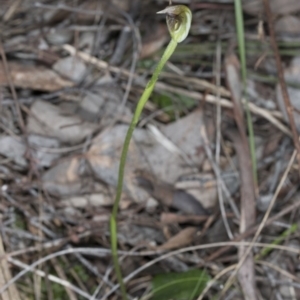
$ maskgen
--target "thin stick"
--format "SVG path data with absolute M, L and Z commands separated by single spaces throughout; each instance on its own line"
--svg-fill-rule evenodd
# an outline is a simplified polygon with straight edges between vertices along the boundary
M 205 152 L 208 159 L 215 174 L 217 179 L 219 204 L 222 218 L 227 234 L 230 240 L 234 239 L 233 238 L 233 235 L 229 225 L 226 213 L 222 191 L 220 192 L 220 188 L 222 188 L 223 189 L 229 203 L 234 213 L 237 218 L 240 218 L 240 214 L 237 207 L 232 199 L 230 194 L 223 180 L 222 179 L 218 165 L 214 161 L 212 152 L 209 146 L 209 142 L 207 136 L 205 126 L 203 126 L 200 131 L 201 138 L 203 139 Z
M 50 274 L 46 274 L 45 272 L 41 270 L 37 270 L 33 269 L 32 272 L 39 276 L 44 278 L 46 277 L 51 281 L 59 284 L 62 286 L 75 292 L 81 296 L 87 299 L 91 299 L 91 295 L 80 289 L 65 279 L 66 278 L 62 279 L 60 278 Z M 18 260 L 11 258 L 9 260 L 10 263 L 23 269 L 27 269 L 29 266 Z
M 189 91 L 185 89 L 181 88 L 177 88 L 168 85 L 164 83 L 158 82 L 156 85 L 155 89 L 159 90 L 168 91 L 179 94 L 187 96 L 199 101 L 205 101 L 211 104 L 215 104 L 219 103 L 223 107 L 232 109 L 233 107 L 232 102 L 224 98 L 219 99 L 212 94 L 208 94 L 204 97 L 201 93 L 193 91 Z M 78 51 L 73 46 L 66 44 L 62 48 L 73 56 L 76 55 L 86 62 L 92 64 L 96 67 L 101 70 L 108 70 L 112 72 L 117 74 L 121 74 L 124 76 L 130 76 L 130 72 L 128 70 L 113 66 L 109 66 L 107 62 L 98 59 L 84 52 Z M 290 130 L 278 120 L 278 111 L 271 112 L 252 103 L 249 103 L 248 105 L 251 112 L 266 119 L 272 124 L 288 136 L 292 136 Z M 203 80 L 192 78 L 186 78 L 185 79 L 190 81 L 195 82 L 195 85 L 202 85 L 206 88 L 210 89 L 214 92 L 217 91 L 217 87 Z M 220 88 L 220 93 L 224 96 L 229 97 L 229 92 L 223 88 Z M 242 99 L 242 102 L 245 106 L 245 99 Z M 139 75 L 134 75 L 135 80 Z M 137 84 L 141 84 L 138 81 Z
M 300 145 L 299 138 L 293 114 L 293 107 L 290 100 L 285 81 L 284 77 L 284 73 L 281 60 L 275 35 L 272 13 L 270 5 L 269 0 L 263 0 L 266 13 L 267 17 L 271 44 L 273 49 L 276 62 L 276 65 L 278 73 L 278 78 L 287 112 L 289 121 L 291 128 L 294 145 L 297 150 L 297 156 L 298 164 L 300 167 Z M 300 168 L 299 171 L 300 173 Z
M 18 99 L 15 87 L 14 87 L 12 78 L 10 72 L 8 64 L 4 50 L 2 44 L 2 42 L 0 42 L 0 55 L 2 59 L 5 75 L 6 75 L 13 98 L 15 105 L 18 118 L 18 122 L 23 134 L 26 135 L 26 130 L 25 123 L 22 116 L 20 105 L 18 101 Z
M 69 238 L 63 238 L 55 240 L 43 244 L 25 249 L 15 251 L 8 253 L 4 255 L 0 255 L 0 259 L 8 259 L 11 257 L 44 250 L 48 249 L 49 252 L 53 248 L 58 248 L 69 241 Z M 272 223 L 293 211 L 296 211 L 300 206 L 300 198 L 293 203 L 289 206 L 280 210 L 276 215 L 267 220 L 265 226 L 271 225 Z M 219 251 L 212 253 L 213 254 L 204 260 L 208 261 L 215 260 L 223 253 L 232 247 L 227 245 L 226 244 L 225 248 L 220 248 Z M 250 235 L 256 231 L 259 226 L 257 225 L 242 234 L 238 235 L 232 242 L 237 242 Z M 77 236 L 80 238 L 88 237 L 92 233 L 88 231 Z M 157 251 L 148 252 L 147 253 L 143 252 L 139 253 L 139 255 L 154 255 L 158 254 Z M 100 252 L 102 250 L 107 255 L 110 253 L 110 249 L 106 249 L 92 248 Z M 89 248 L 85 248 L 87 253 L 89 250 Z M 119 251 L 119 253 L 128 254 L 124 252 Z M 72 251 L 75 249 L 70 249 L 67 251 Z M 137 253 L 130 252 L 132 255 Z M 84 251 L 79 252 L 84 254 Z
M 254 237 L 251 242 L 249 247 L 245 250 L 243 257 L 240 260 L 235 270 L 227 281 L 222 292 L 222 295 L 226 294 L 225 293 L 229 288 L 233 282 L 236 275 L 239 269 L 243 264 L 253 247 L 255 242 L 263 229 L 265 225 L 273 207 L 276 201 L 278 195 L 283 185 L 292 166 L 296 156 L 297 152 L 295 150 L 292 155 L 288 165 L 283 175 L 279 184 L 271 201 L 262 221 L 257 230 Z
M 214 248 L 214 247 L 233 246 L 239 247 L 252 245 L 252 242 L 229 242 L 220 242 L 187 247 L 174 251 L 164 254 L 161 253 L 163 252 L 151 251 L 134 252 L 128 251 L 118 251 L 119 254 L 125 254 L 129 256 L 149 256 L 158 255 L 160 256 L 147 263 L 135 270 L 125 278 L 124 277 L 124 282 L 127 282 L 141 272 L 156 263 L 172 256 L 191 251 Z M 69 248 L 56 252 L 54 252 L 40 259 L 29 265 L 16 275 L 4 285 L 0 287 L 0 294 L 2 294 L 10 285 L 14 283 L 28 272 L 34 270 L 38 266 L 53 258 L 68 254 L 80 253 L 93 256 L 102 258 L 107 256 L 111 254 L 111 250 L 103 248 Z M 290 252 L 299 255 L 299 249 L 294 247 L 290 247 L 279 245 L 253 242 L 253 246 L 258 247 L 264 248 L 268 247 L 274 249 Z M 106 295 L 101 298 L 101 300 L 107 299 L 111 295 L 121 286 L 117 283 Z M 11 257 L 7 257 L 8 262 L 10 262 Z M 297 204 L 300 205 L 300 202 Z
M 226 268 L 221 271 L 210 281 L 197 299 L 198 300 L 202 300 L 205 295 L 209 290 L 218 280 L 220 278 L 227 273 L 233 270 L 237 267 L 237 263 Z M 287 278 L 289 278 L 297 282 L 300 282 L 300 281 L 297 277 L 282 269 L 277 266 L 265 261 L 256 260 L 255 262 L 256 264 L 260 264 L 268 267 L 280 273 Z
M 209 143 L 205 128 L 204 126 L 200 129 L 200 133 L 204 143 L 204 148 L 208 159 L 214 172 L 216 177 L 217 177 L 218 183 L 220 183 L 222 189 L 230 205 L 232 210 L 238 220 L 240 217 L 240 213 L 230 194 L 230 193 L 221 175 L 220 170 L 214 160 L 212 152 L 209 146 Z M 225 225 L 227 221 L 224 205 L 220 205 L 221 210 L 223 206 L 224 210 L 222 215 L 224 223 Z M 230 225 L 228 225 L 227 230 L 229 226 Z
M 164 254 L 161 255 L 151 261 L 148 262 L 143 265 L 124 278 L 124 282 L 127 282 L 133 278 L 146 269 L 163 260 L 173 256 L 176 255 L 190 251 L 200 250 L 201 249 L 212 248 L 212 246 L 221 245 L 241 246 L 247 246 L 251 245 L 251 242 L 233 242 L 229 241 L 231 242 L 221 242 L 210 244 L 206 244 L 202 245 L 192 246 L 185 248 L 180 249 L 175 251 Z M 263 247 L 263 245 L 267 245 L 275 249 L 280 249 L 293 252 L 299 254 L 299 249 L 283 246 L 281 245 L 265 244 L 254 242 L 253 246 Z M 100 299 L 102 300 L 106 300 L 110 296 L 119 288 L 119 284 L 117 284 L 106 294 Z
M 287 214 L 298 209 L 300 206 L 300 202 L 299 200 L 297 201 L 291 205 L 283 209 L 278 213 L 266 221 L 265 227 L 266 226 L 273 224 L 272 223 L 281 218 Z M 218 257 L 231 248 L 230 246 L 226 246 L 224 247 L 219 249 L 211 254 L 209 257 L 205 258 L 205 261 L 215 261 Z M 237 242 L 251 235 L 257 231 L 260 225 L 256 225 L 243 233 L 235 237 L 233 241 Z
M 234 265 L 229 266 L 218 273 L 213 279 L 209 281 L 205 288 L 202 292 L 197 299 L 198 300 L 202 300 L 204 296 L 208 291 L 219 279 L 220 278 L 227 273 L 235 269 L 237 265 L 238 264 L 234 264 Z
M 215 155 L 216 165 L 219 166 L 220 162 L 220 154 L 221 128 L 222 120 L 220 100 L 221 94 L 220 95 L 221 79 L 221 53 L 222 51 L 220 37 L 219 37 L 217 42 L 216 51 L 216 81 L 217 91 L 216 96 L 218 100 L 216 110 L 216 146 Z M 231 230 L 227 219 L 226 214 L 221 184 L 220 177 L 217 177 L 217 190 L 219 203 L 221 214 L 226 231 L 229 238 L 231 240 L 233 239 L 233 235 Z M 219 30 L 221 26 L 221 19 L 220 17 Z

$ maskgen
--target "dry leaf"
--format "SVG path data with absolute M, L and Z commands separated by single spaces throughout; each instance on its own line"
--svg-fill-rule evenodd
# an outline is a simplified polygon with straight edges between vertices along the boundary
M 68 206 L 79 208 L 86 208 L 90 206 L 94 207 L 105 206 L 110 206 L 113 204 L 114 200 L 112 196 L 107 194 L 103 193 L 98 193 L 90 194 L 79 196 L 75 196 L 65 199 L 62 200 L 61 203 L 63 206 L 70 207 Z
M 12 81 L 15 87 L 43 91 L 47 91 L 51 92 L 59 90 L 65 88 L 73 86 L 73 83 L 67 80 L 61 78 L 58 74 L 51 70 L 41 66 L 29 65 L 24 65 L 17 63 L 13 63 L 9 62 L 8 65 L 9 70 Z M 0 86 L 8 86 L 9 84 L 4 67 L 2 61 L 0 64 Z
M 202 215 L 207 215 L 208 213 L 204 208 L 199 201 L 191 195 L 184 191 L 179 189 L 174 189 L 173 186 L 166 183 L 161 180 L 157 181 L 151 175 L 146 173 L 147 172 L 142 172 L 137 178 L 139 185 L 143 187 L 149 194 L 166 206 L 174 208 L 182 212 L 186 213 Z
M 80 160 L 77 158 L 70 159 L 64 160 L 59 163 L 46 172 L 44 174 L 42 178 L 43 188 L 47 190 L 51 194 L 59 196 L 69 195 L 75 194 L 81 191 L 83 184 L 80 178 L 80 173 L 79 169 L 80 165 Z
M 162 47 L 169 39 L 169 34 L 165 25 L 160 25 L 162 26 L 158 26 L 158 29 L 154 31 L 151 31 L 151 35 L 147 36 L 147 39 L 143 41 L 142 49 L 140 55 L 140 59 L 145 58 L 150 56 L 162 48 Z
M 88 136 L 92 134 L 97 127 L 97 125 L 92 123 L 84 122 L 77 116 L 73 114 L 68 115 L 64 115 L 63 109 L 55 105 L 53 105 L 44 101 L 35 101 L 31 107 L 31 113 L 29 117 L 27 126 L 28 132 L 34 133 L 47 136 L 56 138 L 62 142 L 73 144 L 77 143 L 81 141 Z
M 87 69 L 86 65 L 79 57 L 75 56 L 71 56 L 64 58 L 57 61 L 52 67 L 54 71 L 55 71 L 65 78 L 77 83 L 81 81 L 84 77 L 86 75 L 86 71 Z
M 190 245 L 194 238 L 195 234 L 197 231 L 198 230 L 194 227 L 187 227 L 181 231 L 176 235 L 169 239 L 167 242 L 160 246 L 155 249 L 160 250 L 169 250 L 176 249 Z
M 270 0 L 270 4 L 271 8 L 273 14 L 278 15 L 283 15 L 293 13 L 300 11 L 300 1 L 298 0 Z M 264 10 L 263 1 L 259 0 L 243 0 L 243 10 L 247 13 L 256 16 L 263 16 L 265 15 Z
M 2 287 L 6 284 L 11 280 L 12 280 L 11 270 L 11 266 L 8 262 L 7 259 L 1 259 L 0 264 L 0 286 Z M 17 288 L 14 283 L 13 283 L 9 285 L 7 290 L 6 290 L 1 293 L 1 299 L 4 300 L 17 300 L 21 299 Z M 4 258 L 7 254 L 4 249 L 2 238 L 0 235 L 0 256 Z
M 81 12 L 83 13 L 78 13 L 77 16 L 78 21 L 83 22 L 95 21 L 95 18 L 99 18 L 101 14 L 109 11 L 111 14 L 115 14 L 118 15 L 116 12 L 116 7 L 114 10 L 113 6 L 117 7 L 117 9 L 125 11 L 128 11 L 130 6 L 130 1 L 128 0 L 104 0 L 100 1 L 96 0 L 92 0 L 88 1 L 84 1 L 83 3 L 80 7 L 83 11 L 85 10 L 86 11 L 95 12 L 95 14 L 87 13 Z M 98 14 L 97 16 L 97 12 L 101 12 Z M 112 9 L 109 8 L 112 7 Z
M 0 139 L 0 154 L 13 160 L 18 165 L 23 167 L 27 166 L 27 162 L 24 156 L 25 156 L 26 149 L 25 145 L 21 139 L 17 137 L 7 136 L 1 136 Z
M 298 131 L 300 132 L 300 112 L 299 114 L 300 108 L 300 89 L 289 87 L 287 87 L 287 89 L 292 107 L 294 107 L 293 113 L 296 126 Z M 287 123 L 289 122 L 289 118 L 288 117 L 285 103 L 282 94 L 281 88 L 279 84 L 278 84 L 276 88 L 276 97 L 278 105 L 282 113 L 284 118 Z
M 291 61 L 289 67 L 285 69 L 284 75 L 287 82 L 291 84 L 296 86 L 300 84 L 300 56 L 295 56 Z M 291 103 L 291 105 L 295 108 L 293 111 L 294 118 L 298 131 L 300 131 L 300 89 L 295 87 L 288 86 L 287 89 Z M 284 118 L 287 123 L 289 122 L 285 103 L 282 94 L 281 88 L 279 84 L 277 84 L 276 89 L 276 98 L 278 106 L 282 113 Z
M 300 20 L 298 17 L 290 15 L 286 15 L 277 20 L 275 24 L 275 30 L 277 34 L 282 34 L 284 38 L 284 35 L 298 35 L 299 37 L 300 31 Z
M 290 66 L 286 69 L 284 74 L 286 81 L 287 81 L 292 84 L 296 85 L 300 85 L 300 56 L 295 56 L 291 61 Z
M 172 185 L 182 176 L 193 173 L 196 165 L 200 165 L 204 157 L 204 151 L 199 151 L 204 145 L 198 132 L 203 124 L 202 115 L 198 109 L 196 111 L 181 119 L 167 126 L 161 126 L 159 133 L 159 138 L 151 131 L 139 128 L 134 131 L 134 137 L 131 142 L 129 150 L 124 181 L 124 191 L 133 199 L 138 202 L 147 200 L 149 196 L 144 190 L 137 186 L 135 170 L 147 171 L 154 174 L 157 179 Z M 108 128 L 99 134 L 94 140 L 93 144 L 88 152 L 87 157 L 96 177 L 112 186 L 117 186 L 118 170 L 121 152 L 124 140 L 128 127 L 124 125 L 117 125 L 112 128 Z M 215 194 L 210 193 L 210 199 L 209 203 L 215 203 Z M 201 203 L 202 199 L 202 195 L 198 194 L 197 200 Z
M 207 220 L 208 218 L 208 216 L 189 215 L 180 215 L 173 213 L 162 213 L 160 217 L 160 221 L 164 224 L 170 224 L 179 223 L 177 224 L 187 223 L 200 224 Z
M 38 166 L 49 167 L 51 166 L 54 161 L 60 157 L 64 153 L 54 150 L 58 150 L 60 146 L 60 142 L 56 139 L 42 136 L 33 134 L 32 134 L 28 136 L 28 140 L 29 144 L 31 147 L 31 152 Z

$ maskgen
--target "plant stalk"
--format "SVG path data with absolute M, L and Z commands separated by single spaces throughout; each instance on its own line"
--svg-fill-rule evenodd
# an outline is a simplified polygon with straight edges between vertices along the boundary
M 164 53 L 155 70 L 142 95 L 138 103 L 132 120 L 127 132 L 123 146 L 119 168 L 119 169 L 116 198 L 113 207 L 112 213 L 110 221 L 111 247 L 113 262 L 118 281 L 120 285 L 123 300 L 127 300 L 126 289 L 123 280 L 121 270 L 119 263 L 117 251 L 117 219 L 118 207 L 120 202 L 123 186 L 123 181 L 124 177 L 125 167 L 127 156 L 128 151 L 133 132 L 136 127 L 140 117 L 142 111 L 154 88 L 156 82 L 164 66 L 171 56 L 175 50 L 177 46 L 177 42 L 172 38 Z

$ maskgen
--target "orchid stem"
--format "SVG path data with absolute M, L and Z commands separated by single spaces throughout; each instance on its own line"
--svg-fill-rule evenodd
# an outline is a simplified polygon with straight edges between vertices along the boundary
M 172 38 L 162 57 L 157 66 L 140 99 L 138 103 L 132 120 L 127 132 L 122 151 L 119 169 L 117 189 L 117 192 L 110 220 L 111 247 L 113 259 L 114 266 L 121 290 L 123 299 L 127 299 L 125 286 L 122 278 L 121 271 L 118 259 L 117 250 L 117 226 L 116 222 L 118 210 L 119 205 L 123 187 L 123 183 L 125 167 L 129 146 L 133 133 L 133 132 L 136 127 L 140 117 L 142 111 L 154 88 L 156 82 L 164 66 L 171 56 L 175 50 L 177 46 L 177 42 L 174 40 Z
M 121 291 L 123 300 L 127 300 L 126 288 L 123 279 L 118 257 L 117 246 L 117 215 L 123 187 L 126 160 L 130 143 L 134 130 L 138 123 L 141 113 L 153 90 L 160 74 L 164 66 L 176 49 L 178 43 L 182 42 L 186 37 L 189 31 L 191 23 L 192 15 L 189 9 L 183 5 L 178 5 L 169 7 L 157 13 L 167 13 L 167 24 L 171 36 L 171 40 L 168 45 L 153 74 L 137 104 L 134 114 L 126 135 L 121 155 L 118 177 L 117 190 L 110 221 L 111 249 L 114 267 Z

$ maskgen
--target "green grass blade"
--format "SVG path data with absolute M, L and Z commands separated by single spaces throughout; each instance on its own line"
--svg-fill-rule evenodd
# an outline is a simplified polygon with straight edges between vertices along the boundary
M 255 186 L 257 186 L 257 166 L 255 148 L 254 132 L 253 128 L 253 124 L 250 111 L 248 106 L 248 102 L 246 92 L 247 71 L 246 64 L 246 53 L 244 27 L 243 15 L 242 6 L 241 0 L 235 0 L 235 13 L 237 33 L 238 44 L 240 61 L 241 65 L 241 70 L 243 86 L 243 94 L 246 100 L 246 106 L 245 106 L 247 121 L 247 125 L 249 133 L 249 141 L 251 157 L 253 177 Z
M 298 224 L 294 223 L 288 229 L 281 233 L 278 237 L 274 239 L 270 245 L 278 245 L 283 241 L 289 236 L 294 233 L 298 230 Z M 268 255 L 273 249 L 272 247 L 264 247 L 260 252 L 260 253 L 255 256 L 255 260 L 258 260 Z
M 152 279 L 152 300 L 170 300 L 168 299 L 177 300 L 192 300 L 202 292 L 206 285 L 211 279 L 208 273 L 204 270 L 199 270 L 195 269 L 180 273 L 168 273 L 157 275 Z

